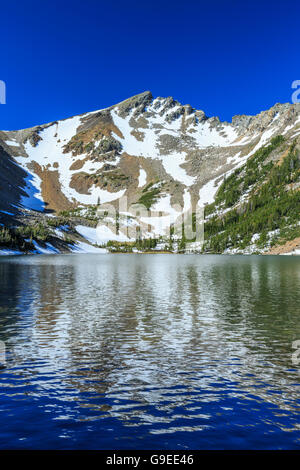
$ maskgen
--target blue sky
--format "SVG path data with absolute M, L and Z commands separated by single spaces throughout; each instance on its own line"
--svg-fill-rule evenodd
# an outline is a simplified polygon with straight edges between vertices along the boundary
M 181 1 L 149 0 L 80 1 L 74 0 L 13 1 L 1 2 L 1 26 L 0 30 L 1 52 L 0 79 L 6 82 L 7 105 L 0 104 L 0 129 L 14 129 L 27 127 L 106 107 L 146 90 L 151 90 L 154 96 L 172 96 L 181 102 L 203 110 L 210 116 L 217 115 L 223 120 L 230 120 L 234 114 L 255 114 L 279 102 L 291 101 L 291 82 L 300 78 L 299 63 L 299 2 L 282 1 L 190 0 Z

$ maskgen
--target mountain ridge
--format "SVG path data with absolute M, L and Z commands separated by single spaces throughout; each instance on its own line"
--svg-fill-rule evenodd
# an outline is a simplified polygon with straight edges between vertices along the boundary
M 182 105 L 171 97 L 154 97 L 150 91 L 146 91 L 104 109 L 94 111 L 25 129 L 10 131 L 0 131 L 0 147 L 1 163 L 7 172 L 0 177 L 0 220 L 6 226 L 25 210 L 56 214 L 83 215 L 108 203 L 116 209 L 121 200 L 125 198 L 136 226 L 144 230 L 146 238 L 161 237 L 168 239 L 170 228 L 170 218 L 180 219 L 186 212 L 195 212 L 197 205 L 205 208 L 213 203 L 223 181 L 255 155 L 259 149 L 270 144 L 272 138 L 283 134 L 286 149 L 295 141 L 297 150 L 300 131 L 300 104 L 276 103 L 273 107 L 254 116 L 234 115 L 231 122 L 220 121 L 218 117 L 207 117 L 204 112 L 189 105 Z M 118 230 L 127 242 L 137 237 L 134 233 L 128 234 L 128 225 L 118 222 Z M 137 218 L 135 206 L 141 203 L 145 204 L 146 215 Z M 19 177 L 18 187 L 13 190 L 13 170 L 17 165 Z M 107 220 L 107 228 L 112 231 L 114 222 Z M 281 158 L 275 153 L 272 158 Z M 169 217 L 169 221 L 163 219 Z
M 160 100 L 171 100 L 183 107 L 187 107 L 193 112 L 198 112 L 203 113 L 205 119 L 210 119 L 217 120 L 221 123 L 227 124 L 231 124 L 240 118 L 254 118 L 262 114 L 271 112 L 273 110 L 277 110 L 291 108 L 295 107 L 299 108 L 299 104 L 286 102 L 286 103 L 277 102 L 269 108 L 264 109 L 256 114 L 234 114 L 231 118 L 231 120 L 221 120 L 218 115 L 213 115 L 211 116 L 207 115 L 205 111 L 201 109 L 198 109 L 189 104 L 181 104 L 178 100 L 171 96 L 165 97 L 158 96 L 155 98 L 150 90 L 146 90 L 146 91 L 139 93 L 114 104 L 110 106 L 103 108 L 98 108 L 94 110 L 68 116 L 64 118 L 53 120 L 55 121 L 48 121 L 44 123 L 18 129 L 4 130 L 0 130 L 0 132 L 9 133 L 14 132 L 18 132 L 35 129 L 39 127 L 42 127 L 50 125 L 58 121 L 64 121 L 72 118 L 78 116 L 84 116 L 88 114 L 96 113 L 102 111 L 108 110 L 127 102 L 145 95 L 151 97 L 151 100 L 157 99 Z

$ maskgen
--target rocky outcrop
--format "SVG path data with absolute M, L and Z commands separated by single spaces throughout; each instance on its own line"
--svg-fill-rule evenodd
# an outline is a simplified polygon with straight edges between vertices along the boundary
M 126 100 L 122 102 L 118 105 L 119 115 L 124 118 L 128 116 L 131 111 L 134 111 L 134 116 L 137 116 L 144 112 L 147 106 L 152 102 L 153 98 L 151 91 L 147 91 Z

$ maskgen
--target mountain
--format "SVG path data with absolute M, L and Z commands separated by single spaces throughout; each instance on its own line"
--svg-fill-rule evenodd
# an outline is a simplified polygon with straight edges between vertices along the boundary
M 147 91 L 108 108 L 22 130 L 0 132 L 0 222 L 2 226 L 0 240 L 3 249 L 64 251 L 85 249 L 94 245 L 106 245 L 110 250 L 155 249 L 197 251 L 201 248 L 209 252 L 281 252 L 297 250 L 300 244 L 299 221 L 299 189 L 300 185 L 299 166 L 300 104 L 277 104 L 270 109 L 255 116 L 238 115 L 233 117 L 231 122 L 221 122 L 218 117 L 207 117 L 204 112 L 180 103 L 172 98 L 155 98 Z M 197 207 L 205 207 L 205 242 L 203 247 L 181 234 L 184 223 L 184 214 L 196 212 Z M 181 229 L 174 233 L 174 226 Z

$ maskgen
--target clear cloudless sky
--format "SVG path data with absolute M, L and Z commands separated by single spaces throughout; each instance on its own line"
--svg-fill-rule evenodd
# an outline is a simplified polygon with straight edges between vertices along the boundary
M 230 120 L 234 114 L 255 114 L 279 102 L 291 102 L 291 82 L 300 78 L 299 62 L 300 40 L 300 1 L 196 0 L 84 0 L 11 0 L 1 2 L 0 51 L 0 79 L 6 82 L 7 104 L 0 104 L 0 129 L 9 130 L 27 127 L 106 107 L 146 90 L 151 90 L 154 96 L 172 96 L 183 104 L 190 104 L 210 116 L 217 115 L 222 120 Z

